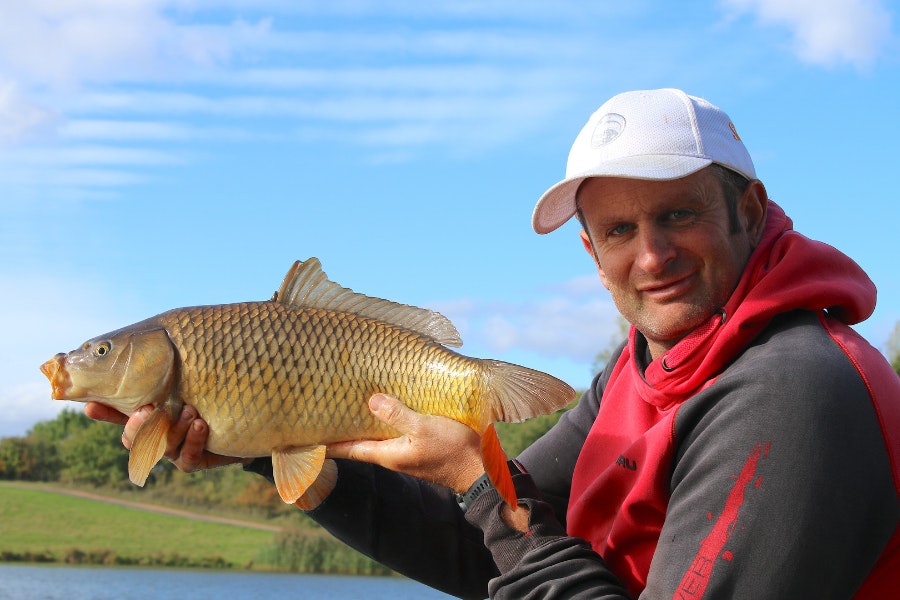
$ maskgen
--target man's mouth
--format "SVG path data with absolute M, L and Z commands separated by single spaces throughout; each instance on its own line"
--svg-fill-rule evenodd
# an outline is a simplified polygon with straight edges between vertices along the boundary
M 660 283 L 653 283 L 645 285 L 639 288 L 641 295 L 660 302 L 675 300 L 688 292 L 692 285 L 693 277 L 689 275 L 671 280 Z

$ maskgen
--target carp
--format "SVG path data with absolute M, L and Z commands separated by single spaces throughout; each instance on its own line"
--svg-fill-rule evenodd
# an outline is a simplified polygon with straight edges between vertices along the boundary
M 295 262 L 271 300 L 178 308 L 91 339 L 72 352 L 57 354 L 40 367 L 51 383 L 52 399 L 102 403 L 128 415 L 148 403 L 156 407 L 135 435 L 129 458 L 129 480 L 141 487 L 165 451 L 168 431 L 184 405 L 192 405 L 209 425 L 207 451 L 233 457 L 271 456 L 275 483 L 282 500 L 304 507 L 316 504 L 337 475 L 333 461 L 325 461 L 326 444 L 359 439 L 387 439 L 400 435 L 369 413 L 367 399 L 379 392 L 394 396 L 417 412 L 448 417 L 467 425 L 481 435 L 481 452 L 486 472 L 505 500 L 515 507 L 516 497 L 504 454 L 493 424 L 497 421 L 516 422 L 563 408 L 576 396 L 571 386 L 545 373 L 502 361 L 467 357 L 449 348 L 463 344 L 450 320 L 437 312 L 358 294 L 327 279 L 317 258 Z

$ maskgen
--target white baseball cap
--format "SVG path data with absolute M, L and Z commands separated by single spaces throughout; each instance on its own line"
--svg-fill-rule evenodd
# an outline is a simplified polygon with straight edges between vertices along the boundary
M 535 207 L 532 220 L 534 230 L 541 234 L 549 233 L 562 225 L 576 213 L 576 193 L 583 180 L 592 177 L 617 177 L 656 180 L 677 179 L 691 174 L 713 163 L 722 165 L 752 180 L 756 178 L 752 160 L 729 117 L 720 109 L 703 99 L 691 96 L 676 88 L 625 92 L 615 96 L 602 105 L 591 117 L 575 139 L 568 158 L 565 178 L 545 192 Z

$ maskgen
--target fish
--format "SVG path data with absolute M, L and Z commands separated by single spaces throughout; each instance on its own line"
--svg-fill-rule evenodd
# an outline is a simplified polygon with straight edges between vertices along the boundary
M 481 452 L 486 472 L 503 499 L 515 508 L 517 497 L 494 422 L 518 422 L 562 409 L 574 399 L 575 392 L 568 384 L 546 373 L 499 360 L 470 357 L 453 350 L 463 343 L 453 323 L 439 312 L 356 293 L 328 279 L 317 257 L 293 263 L 275 294 L 268 300 L 177 308 L 93 338 L 68 353 L 58 353 L 39 367 L 51 384 L 51 399 L 101 403 L 128 415 L 148 404 L 155 407 L 134 436 L 128 462 L 129 479 L 141 488 L 165 452 L 168 432 L 186 404 L 193 406 L 209 426 L 206 450 L 217 454 L 241 458 L 271 456 L 276 489 L 284 502 L 306 508 L 319 504 L 336 479 L 336 464 L 325 460 L 327 444 L 355 440 L 383 440 L 401 435 L 369 413 L 367 401 L 375 392 L 394 396 L 417 412 L 448 417 L 467 425 L 481 436 Z

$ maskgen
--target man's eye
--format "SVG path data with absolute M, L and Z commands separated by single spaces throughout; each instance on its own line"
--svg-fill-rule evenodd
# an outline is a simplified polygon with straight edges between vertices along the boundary
M 611 228 L 607 230 L 606 237 L 618 237 L 624 235 L 630 231 L 630 226 L 625 224 L 621 224 Z
M 693 217 L 693 212 L 688 210 L 678 209 L 670 212 L 668 217 L 670 221 L 683 221 L 689 219 Z

